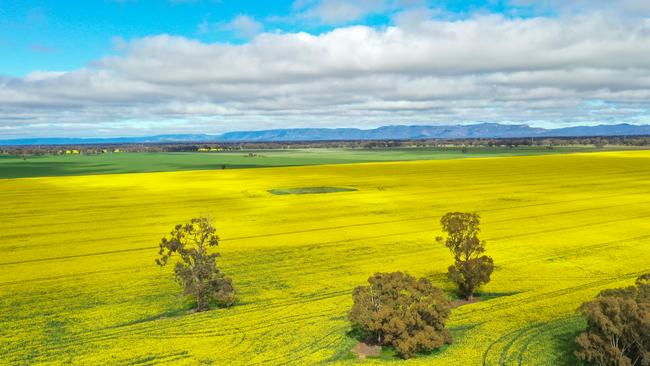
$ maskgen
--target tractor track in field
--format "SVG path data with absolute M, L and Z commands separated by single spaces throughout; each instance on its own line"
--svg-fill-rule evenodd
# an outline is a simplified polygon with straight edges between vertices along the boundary
M 0 287 L 25 283 L 40 281 L 57 280 L 92 275 L 108 273 L 119 273 L 131 271 L 140 268 L 139 265 L 118 270 L 107 270 L 87 272 L 64 275 L 45 277 L 16 281 L 12 281 L 0 283 Z M 632 217 L 617 219 L 586 224 L 563 227 L 552 230 L 545 230 L 529 233 L 525 233 L 495 238 L 486 238 L 490 241 L 508 238 L 522 237 L 539 234 L 557 232 L 580 228 L 591 227 L 611 223 L 638 219 L 648 217 L 648 215 L 641 215 Z M 333 244 L 345 242 L 357 241 L 394 236 L 425 233 L 431 230 L 417 230 L 413 231 L 351 239 L 338 240 L 322 244 Z M 645 235 L 609 242 L 601 243 L 590 246 L 591 248 L 596 249 L 600 246 L 646 238 L 649 237 Z M 118 254 L 122 252 L 133 252 L 143 250 L 151 250 L 156 248 L 148 247 L 146 248 L 134 248 L 123 251 L 112 251 L 111 254 Z M 577 249 L 567 250 L 567 252 L 575 251 L 579 252 L 583 249 L 579 248 Z M 533 259 L 546 258 L 546 256 L 535 256 Z M 423 248 L 422 251 L 430 250 L 428 248 Z M 516 263 L 519 261 L 512 261 L 508 263 Z M 521 259 L 532 259 L 529 257 Z M 375 253 L 368 253 L 369 256 Z M 73 258 L 77 256 L 67 256 Z M 275 271 L 279 267 L 274 267 Z M 412 251 L 406 254 L 412 254 Z M 1 266 L 8 264 L 0 264 Z
M 321 324 L 321 319 L 333 316 L 330 310 L 320 312 L 304 314 L 298 314 L 286 317 L 279 316 L 275 313 L 268 313 L 268 319 L 262 319 L 258 322 L 252 323 L 248 326 L 231 327 L 225 330 L 222 327 L 217 333 L 209 332 L 193 332 L 191 331 L 169 335 L 165 332 L 166 328 L 161 329 L 154 326 L 153 330 L 148 328 L 135 330 L 131 328 L 122 329 L 117 333 L 113 333 L 91 336 L 85 333 L 78 333 L 69 335 L 64 344 L 58 345 L 52 345 L 39 348 L 39 352 L 47 354 L 55 354 L 60 352 L 64 349 L 85 345 L 110 341 L 117 339 L 123 339 L 136 338 L 140 336 L 145 336 L 149 339 L 172 340 L 195 339 L 198 337 L 217 337 L 217 338 L 240 335 L 243 332 L 250 333 L 254 333 L 262 331 L 262 334 L 267 334 L 266 330 L 272 329 L 282 325 L 298 323 L 310 320 L 316 320 L 308 324 Z M 206 325 L 206 319 L 202 319 L 201 321 L 183 322 L 182 327 L 191 327 L 198 324 L 202 325 Z M 152 330 L 154 331 L 160 334 L 152 334 Z M 93 331 L 94 334 L 99 331 Z
M 194 338 L 198 336 L 230 336 L 241 333 L 242 329 L 248 332 L 267 329 L 282 324 L 289 324 L 316 318 L 330 317 L 339 313 L 330 309 L 324 311 L 290 315 L 294 312 L 298 311 L 302 304 L 329 300 L 343 296 L 349 296 L 350 292 L 346 290 L 296 298 L 291 298 L 285 301 L 277 301 L 270 304 L 266 303 L 261 303 L 244 310 L 229 314 L 225 312 L 219 313 L 219 321 L 231 317 L 237 318 L 244 315 L 260 312 L 267 314 L 264 318 L 256 318 L 255 326 L 251 327 L 241 326 L 220 327 L 218 331 L 200 332 L 165 333 L 163 328 L 161 335 L 153 335 L 152 331 L 161 332 L 158 321 L 166 318 L 154 318 L 139 322 L 132 322 L 121 325 L 68 335 L 64 346 L 44 347 L 40 350 L 47 352 L 55 352 L 64 347 L 73 347 L 77 345 L 101 342 L 122 337 L 131 337 L 141 335 L 145 335 L 150 338 L 171 339 Z M 190 329 L 195 325 L 205 323 L 210 319 L 196 315 L 192 317 L 185 317 L 182 326 Z M 281 312 L 282 316 L 278 317 L 276 312 Z M 107 331 L 109 333 L 96 334 Z M 287 310 L 293 307 L 293 311 Z
M 545 292 L 535 292 L 531 296 L 518 299 L 507 299 L 502 302 L 479 308 L 473 308 L 454 318 L 455 321 L 464 321 L 471 320 L 472 315 L 478 313 L 485 313 L 497 311 L 501 311 L 514 308 L 524 304 L 528 304 L 536 302 L 560 297 L 577 291 L 601 287 L 605 285 L 622 281 L 628 279 L 632 279 L 648 271 L 648 269 L 642 271 L 632 272 L 615 277 L 608 278 L 578 285 Z
M 22 284 L 33 282 L 67 279 L 78 277 L 82 277 L 92 275 L 104 274 L 119 273 L 123 273 L 132 271 L 141 268 L 141 266 L 134 266 L 118 269 L 102 270 L 86 272 L 81 272 L 73 274 L 60 275 L 54 276 L 44 277 L 15 281 L 0 282 L 0 288 L 7 286 Z
M 566 321 L 571 321 L 576 318 L 573 316 L 568 316 L 558 319 L 547 322 L 543 328 L 534 334 L 528 337 L 524 342 L 519 350 L 517 354 L 517 362 L 518 366 L 523 366 L 523 360 L 530 345 L 539 335 L 546 333 L 554 332 L 558 329 L 560 329 L 567 326 Z
M 141 266 L 133 266 L 115 270 L 105 270 L 86 272 L 82 272 L 57 276 L 43 277 L 17 281 L 0 282 L 0 287 L 11 285 L 40 281 L 56 280 L 68 278 L 80 277 L 90 275 L 109 273 L 117 273 L 126 272 L 141 268 Z M 423 233 L 428 231 L 416 230 L 418 231 L 411 231 L 380 235 L 376 235 L 360 238 L 339 240 L 328 242 L 318 243 L 328 245 L 347 242 L 374 239 L 388 237 Z M 156 249 L 158 247 L 146 247 L 148 248 L 131 249 L 126 252 Z M 81 255 L 79 256 L 71 256 L 70 258 L 93 256 L 91 255 Z M 124 251 L 116 251 L 110 254 L 118 254 Z M 263 263 L 267 261 L 263 259 L 259 261 Z M 422 251 L 429 250 L 428 248 L 423 248 Z M 280 267 L 277 266 L 272 268 L 275 270 Z M 377 253 L 370 253 L 367 255 L 374 255 Z M 288 252 L 293 254 L 293 250 Z M 287 265 L 288 267 L 292 265 Z
M 497 365 L 501 366 L 511 364 L 513 360 L 519 366 L 524 366 L 523 361 L 528 348 L 540 335 L 552 332 L 567 326 L 567 321 L 572 321 L 577 317 L 569 315 L 543 322 L 539 322 L 517 329 L 511 331 L 501 336 L 490 344 L 483 355 L 483 366 Z M 495 347 L 501 342 L 505 342 L 504 347 L 493 356 L 491 354 Z M 494 363 L 489 361 L 498 356 L 498 362 Z M 518 346 L 513 353 L 510 352 L 514 346 Z
M 530 256 L 522 256 L 514 260 L 499 262 L 503 265 L 516 264 L 533 260 L 547 260 L 551 259 L 562 258 L 566 256 L 570 257 L 574 257 L 577 255 L 582 255 L 594 252 L 598 252 L 604 249 L 614 247 L 618 245 L 630 242 L 634 242 L 646 239 L 650 239 L 650 234 L 646 235 L 643 235 L 610 241 L 593 244 L 576 248 L 553 251 L 552 255 L 545 254 Z
M 86 272 L 56 276 L 45 277 L 16 281 L 0 282 L 0 287 L 39 281 L 45 281 L 79 277 L 91 275 L 111 273 L 120 273 L 127 272 L 141 268 L 140 266 L 134 266 L 116 270 L 106 270 Z M 603 224 L 621 221 L 631 220 L 648 217 L 644 214 L 643 216 L 613 220 L 576 226 L 564 227 L 549 231 L 548 230 L 530 233 L 526 233 L 510 236 L 509 238 L 517 237 L 562 231 L 585 227 L 596 226 Z M 378 235 L 359 238 L 339 240 L 328 242 L 319 243 L 319 245 L 328 245 L 395 236 L 418 234 L 429 232 L 431 230 L 418 230 L 391 234 Z M 542 259 L 560 257 L 568 253 L 579 253 L 583 251 L 583 248 L 577 248 L 559 252 L 559 255 L 550 257 L 545 255 L 529 257 L 523 257 L 514 261 L 504 262 L 507 264 L 513 264 L 532 259 Z M 616 244 L 648 238 L 650 235 L 643 235 L 634 237 L 591 245 L 584 249 L 597 249 Z M 124 252 L 130 252 L 155 249 L 157 247 L 148 247 L 144 248 L 135 248 L 122 251 L 111 251 L 110 254 L 118 254 Z M 88 254 L 90 255 L 68 256 L 59 259 L 67 259 L 97 255 L 105 255 L 103 254 Z M 293 263 L 283 267 L 273 266 L 273 272 L 280 268 L 293 267 Z M 368 252 L 365 257 L 371 257 L 377 254 L 373 252 Z M 425 252 L 431 249 L 425 246 L 420 252 Z M 412 248 L 409 252 L 402 254 L 407 255 L 415 253 Z M 489 238 L 487 240 L 497 240 L 500 238 Z M 8 265 L 8 262 L 0 265 Z M 355 254 L 356 257 L 361 254 Z
M 537 294 L 531 298 L 523 299 L 510 303 L 505 307 L 501 305 L 494 305 L 490 307 L 476 310 L 471 312 L 481 312 L 495 310 L 501 310 L 514 307 L 523 303 L 528 303 L 542 299 L 547 299 L 565 295 L 578 289 L 582 289 L 604 285 L 608 283 L 620 281 L 625 278 L 633 277 L 645 271 L 629 273 L 620 277 L 608 279 L 545 293 Z M 545 324 L 534 324 L 530 328 L 516 330 L 508 334 L 502 336 L 488 347 L 484 356 L 484 362 L 488 359 L 488 355 L 494 346 L 498 343 L 508 338 L 514 333 L 519 333 L 509 341 L 505 349 L 501 351 L 500 360 L 504 359 L 512 345 L 520 339 L 529 337 L 528 333 L 535 331 L 535 327 L 540 327 Z M 269 315 L 269 319 L 273 319 L 273 322 L 254 328 L 246 328 L 247 332 L 267 329 L 278 324 L 286 324 L 304 320 L 330 316 L 336 314 L 330 310 L 319 313 L 313 313 L 308 316 L 294 315 L 283 318 L 285 321 L 277 322 L 278 319 L 273 314 Z M 83 334 L 77 334 L 71 339 L 83 339 L 82 344 L 105 341 L 117 337 L 124 333 L 119 332 L 108 334 L 108 338 L 102 337 L 96 338 L 84 336 Z M 205 332 L 180 334 L 181 338 L 184 336 L 194 337 L 198 335 L 203 336 L 224 336 L 236 334 L 241 331 L 242 327 L 235 327 L 233 332 L 229 333 L 222 329 L 222 332 L 217 333 Z M 252 312 L 264 310 L 267 311 L 274 308 L 281 308 L 286 309 L 290 304 L 297 305 L 295 301 L 288 301 L 288 303 L 277 303 L 269 305 L 260 304 L 256 309 L 248 309 L 246 312 Z M 140 329 L 134 333 L 133 328 L 128 328 L 125 335 L 129 336 L 146 334 L 150 337 L 158 337 L 148 333 L 150 329 Z M 349 295 L 348 291 L 340 291 L 332 293 L 333 296 L 321 297 L 321 299 L 340 296 Z M 307 298 L 300 302 L 313 302 L 315 298 Z M 204 323 L 204 319 L 196 319 L 196 323 Z M 231 315 L 237 317 L 245 313 L 240 311 L 240 313 Z M 183 325 L 191 328 L 192 322 Z M 168 336 L 162 335 L 162 338 L 169 338 Z M 455 319 L 456 320 L 462 320 L 465 318 Z M 71 346 L 69 342 L 66 346 Z M 305 348 L 311 348 L 310 345 Z M 54 352 L 57 348 L 52 349 Z M 300 359 L 296 357 L 296 361 Z
M 347 327 L 347 326 L 335 328 L 323 336 L 318 338 L 307 345 L 291 350 L 291 357 L 289 358 L 285 355 L 278 356 L 261 361 L 247 364 L 250 365 L 256 365 L 267 364 L 275 361 L 282 360 L 283 362 L 273 364 L 280 365 L 289 365 L 294 364 L 302 359 L 302 356 L 305 352 L 310 351 L 324 349 L 338 341 L 336 339 L 332 340 L 328 343 L 323 343 L 323 340 L 331 337 L 332 335 L 343 332 Z M 302 363 L 298 363 L 300 366 Z
M 313 232 L 343 229 L 347 228 L 399 223 L 428 220 L 432 220 L 440 217 L 438 215 L 413 218 L 377 221 L 365 223 L 343 225 L 291 231 L 220 239 L 223 242 L 245 240 L 278 236 L 309 233 Z M 76 255 L 42 258 L 0 263 L 1 266 L 70 259 L 84 257 L 108 255 L 157 249 L 157 246 L 141 247 L 81 254 Z M 622 207 L 629 204 L 618 204 L 614 205 L 594 207 L 565 211 L 556 212 L 547 214 L 519 217 L 513 220 L 526 220 L 540 217 L 544 217 L 606 209 L 609 208 Z M 538 204 L 519 206 L 515 208 L 524 208 L 542 205 L 549 205 L 563 203 L 570 203 L 578 201 L 608 198 L 612 198 L 609 196 L 605 197 L 589 198 L 582 199 Z M 508 239 L 521 236 L 522 234 L 513 234 L 515 235 L 489 238 L 486 240 L 491 240 Z M 509 207 L 487 210 L 483 210 L 483 212 L 492 212 L 512 209 L 516 207 Z M 122 236 L 118 237 L 112 237 L 105 240 L 120 240 L 132 238 L 132 236 Z M 552 231 L 546 230 L 523 234 L 525 235 L 533 235 Z M 490 223 L 510 222 L 514 219 L 504 219 L 502 220 L 495 220 Z M 624 221 L 630 219 L 647 217 L 645 216 L 617 219 L 619 221 Z M 597 223 L 593 224 L 585 224 L 585 227 L 600 224 Z M 602 221 L 603 224 L 609 223 L 618 221 Z M 574 226 L 566 228 L 579 228 L 582 226 Z M 640 203 L 650 203 L 650 201 L 644 201 Z M 622 196 L 633 195 L 634 194 L 627 194 Z M 621 195 L 613 195 L 618 198 Z M 433 231 L 431 230 L 426 230 L 421 232 Z
M 585 198 L 581 199 L 550 202 L 546 202 L 535 204 L 514 206 L 492 209 L 482 210 L 482 212 L 489 212 L 512 209 L 555 204 L 576 202 L 585 200 L 589 200 L 618 197 L 627 196 L 632 196 L 642 194 L 647 194 L 647 191 L 640 191 L 642 192 L 619 195 L 621 194 Z M 232 238 L 229 240 L 235 240 L 251 238 L 268 236 L 273 234 L 263 234 L 258 236 L 238 237 Z M 121 236 L 119 237 L 107 238 L 114 240 L 127 239 L 131 236 Z M 425 218 L 421 217 L 406 219 L 408 220 L 421 220 Z M 11 235 L 6 235 L 2 238 L 8 239 L 12 237 Z M 436 218 L 439 216 L 427 216 L 426 218 Z M 64 231 L 60 233 L 69 233 L 69 228 Z M 404 197 L 404 194 L 396 194 L 400 197 Z M 421 196 L 421 193 L 416 193 L 415 196 Z M 55 245 L 61 243 L 54 243 L 48 245 Z M 358 214 L 361 215 L 365 213 L 361 212 Z M 158 222 L 162 224 L 167 222 Z M 14 234 L 20 237 L 20 234 Z M 109 207 L 116 207 L 113 205 Z M 77 243 L 84 243 L 82 241 Z M 285 234 L 283 233 L 277 233 L 280 234 Z M 90 240 L 86 242 L 91 242 Z
M 484 353 L 482 359 L 483 359 L 482 366 L 491 366 L 492 364 L 489 359 L 494 348 L 500 343 L 505 342 L 505 347 L 502 348 L 500 352 L 498 351 L 499 360 L 496 364 L 500 366 L 505 365 L 505 358 L 507 357 L 507 353 L 517 339 L 529 333 L 534 332 L 538 328 L 544 325 L 546 323 L 536 323 L 508 332 L 502 335 L 490 344 Z

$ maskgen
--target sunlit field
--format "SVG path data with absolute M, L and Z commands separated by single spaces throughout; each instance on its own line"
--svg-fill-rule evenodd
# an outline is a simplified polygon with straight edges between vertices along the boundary
M 250 169 L 99 175 L 0 180 L 0 364 L 149 364 L 280 365 L 346 364 L 471 365 L 575 365 L 573 338 L 585 326 L 574 310 L 603 289 L 631 284 L 638 275 L 650 270 L 650 151 L 634 151 L 427 161 L 391 162 Z M 375 272 L 403 270 L 452 291 L 444 273 L 453 261 L 446 248 L 434 241 L 440 233 L 439 218 L 448 211 L 476 211 L 482 215 L 483 236 L 496 267 L 490 283 L 481 290 L 483 301 L 454 308 L 449 324 L 455 343 L 436 352 L 405 361 L 387 355 L 362 361 L 349 351 L 358 342 L 347 334 L 350 329 L 346 316 L 352 302 L 352 290 Z M 211 215 L 221 237 L 219 266 L 234 280 L 240 302 L 232 308 L 189 314 L 191 305 L 181 297 L 170 266 L 162 269 L 155 264 L 158 241 L 176 225 L 198 215 Z M 290 194 L 305 187 L 341 187 L 317 194 Z M 270 189 L 289 194 L 271 194 Z

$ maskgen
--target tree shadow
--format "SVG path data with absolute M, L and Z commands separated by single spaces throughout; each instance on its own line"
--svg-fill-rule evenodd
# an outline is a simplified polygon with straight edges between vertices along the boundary
M 575 356 L 575 352 L 579 349 L 579 347 L 575 340 L 578 335 L 583 332 L 583 329 L 569 329 L 555 334 L 549 338 L 549 348 L 554 351 L 550 353 L 557 355 L 553 361 L 552 359 L 552 364 L 561 365 L 565 365 L 586 366 L 590 364 L 580 360 Z

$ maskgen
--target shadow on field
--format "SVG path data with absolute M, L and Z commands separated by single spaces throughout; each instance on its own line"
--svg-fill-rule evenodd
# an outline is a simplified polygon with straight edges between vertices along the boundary
M 54 176 L 88 174 L 100 174 L 112 172 L 112 169 L 107 168 L 111 164 L 90 164 L 74 162 L 35 162 L 27 160 L 26 161 L 3 163 L 3 169 L 0 169 L 0 178 L 22 178 L 31 177 Z
M 566 330 L 555 334 L 549 338 L 549 343 L 548 347 L 552 350 L 551 354 L 557 355 L 555 359 L 551 360 L 553 365 L 566 365 L 587 366 L 588 364 L 577 359 L 574 352 L 578 350 L 578 346 L 574 339 L 584 330 L 582 329 L 568 329 Z

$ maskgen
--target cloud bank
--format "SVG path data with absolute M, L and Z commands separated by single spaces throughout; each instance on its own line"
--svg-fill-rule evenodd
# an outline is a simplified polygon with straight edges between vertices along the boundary
M 23 78 L 0 77 L 0 136 L 4 138 L 34 136 L 105 136 L 187 132 L 215 133 L 232 130 L 285 127 L 371 127 L 388 124 L 437 124 L 487 122 L 526 123 L 549 127 L 573 124 L 618 123 L 650 123 L 650 18 L 612 15 L 598 11 L 586 14 L 572 14 L 555 17 L 509 18 L 497 15 L 479 15 L 457 20 L 424 19 L 416 14 L 401 14 L 393 27 L 343 26 L 318 35 L 303 33 L 261 33 L 242 45 L 207 43 L 183 37 L 160 35 L 130 40 L 120 46 L 118 53 L 96 61 L 82 69 L 62 72 L 36 71 Z M 233 27 L 254 35 L 262 26 L 244 19 Z M 336 8 L 322 10 L 323 17 L 337 18 Z M 363 11 L 373 11 L 369 5 Z

